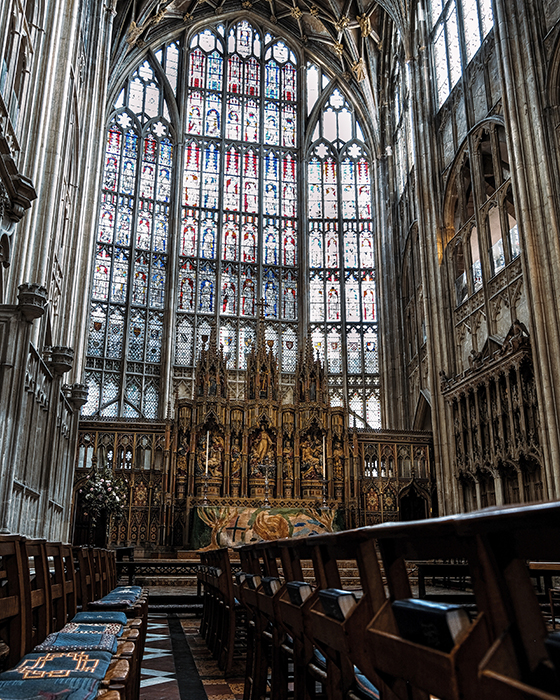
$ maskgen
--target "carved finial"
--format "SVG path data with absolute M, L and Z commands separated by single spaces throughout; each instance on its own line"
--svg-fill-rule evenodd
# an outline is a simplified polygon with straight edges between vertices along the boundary
M 264 313 L 266 302 L 262 297 L 256 304 L 257 308 L 257 322 L 256 345 L 257 351 L 258 351 L 265 346 L 265 332 Z
M 211 326 L 210 336 L 209 349 L 216 352 L 218 351 L 217 334 L 217 326 L 215 318 L 211 322 L 210 326 Z

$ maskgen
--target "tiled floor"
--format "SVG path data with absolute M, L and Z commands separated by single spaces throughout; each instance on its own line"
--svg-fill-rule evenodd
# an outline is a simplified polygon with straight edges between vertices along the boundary
M 179 688 L 177 683 L 169 628 L 166 615 L 149 617 L 145 651 L 141 671 L 141 681 L 140 700 L 180 700 Z
M 178 663 L 183 663 L 182 671 L 177 672 L 169 623 L 166 615 L 150 615 L 144 657 L 142 662 L 140 700 L 185 700 L 187 695 L 194 700 L 242 700 L 244 684 L 244 664 L 240 662 L 233 677 L 226 680 L 208 650 L 204 641 L 198 633 L 200 622 L 198 618 L 184 618 L 180 620 L 180 628 L 175 619 L 173 629 L 181 630 L 189 647 L 196 669 L 184 669 L 184 658 Z M 185 684 L 187 680 L 193 681 L 197 671 L 202 685 L 195 699 L 191 690 L 187 691 Z M 187 679 L 185 673 L 190 674 L 191 678 Z M 179 648 L 176 640 L 175 649 Z M 179 683 L 185 686 L 180 688 Z
M 206 692 L 208 700 L 242 700 L 243 696 L 245 668 L 241 661 L 236 662 L 236 667 L 231 678 L 225 679 L 216 662 L 213 658 L 203 639 L 198 633 L 200 620 L 193 618 L 184 618 L 181 622 L 198 671 Z

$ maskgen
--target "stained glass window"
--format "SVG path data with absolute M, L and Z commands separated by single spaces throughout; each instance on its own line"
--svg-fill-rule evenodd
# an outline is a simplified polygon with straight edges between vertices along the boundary
M 251 346 L 258 299 L 264 299 L 264 315 L 276 338 L 287 338 L 278 348 L 280 366 L 285 373 L 293 371 L 297 347 L 298 299 L 298 222 L 297 191 L 298 155 L 296 102 L 298 98 L 297 63 L 294 53 L 285 43 L 268 35 L 264 38 L 247 20 L 232 24 L 224 34 L 207 29 L 192 37 L 188 59 L 185 162 L 183 184 L 182 221 L 175 358 L 178 365 L 191 366 L 196 358 L 183 347 L 192 337 L 183 333 L 186 326 L 196 334 L 204 318 L 211 316 L 215 319 L 230 369 L 244 369 L 246 354 Z
M 378 386 L 379 375 L 377 333 L 376 288 L 374 266 L 374 236 L 371 193 L 372 179 L 369 155 L 363 140 L 362 131 L 353 110 L 339 89 L 334 89 L 324 104 L 307 163 L 309 213 L 308 238 L 309 252 L 310 316 L 314 349 L 326 363 L 333 387 L 339 381 L 342 388 L 346 382 L 352 425 L 379 427 Z M 319 80 L 318 69 L 311 65 L 308 69 L 308 78 L 315 90 Z
M 266 339 L 277 354 L 283 382 L 292 381 L 305 319 L 310 321 L 314 348 L 325 361 L 329 373 L 332 405 L 352 405 L 353 424 L 363 425 L 378 414 L 378 347 L 370 156 L 352 105 L 324 70 L 309 62 L 302 72 L 295 53 L 283 39 L 261 31 L 246 20 L 236 20 L 166 42 L 143 59 L 124 84 L 109 115 L 91 301 L 87 375 L 90 392 L 84 415 L 141 418 L 163 417 L 168 400 L 160 397 L 161 387 L 182 384 L 188 396 L 199 352 L 215 328 L 234 381 L 242 382 L 248 353 L 255 342 L 258 310 L 264 314 Z M 308 270 L 299 270 L 302 244 L 309 262 Z M 305 110 L 313 121 L 304 140 Z M 307 202 L 301 180 L 307 178 Z
M 146 60 L 133 74 L 117 100 L 118 107 L 112 115 L 106 139 L 105 162 L 92 293 L 86 376 L 90 389 L 89 401 L 83 413 L 90 415 L 154 418 L 158 415 L 159 380 L 166 290 L 173 147 L 169 124 L 163 116 L 166 110 L 160 82 L 152 65 Z M 160 58 L 172 80 L 176 74 L 176 46 L 172 44 Z
M 488 122 L 471 135 L 472 143 L 467 146 L 476 156 L 473 160 L 479 167 L 474 169 L 466 157 L 450 176 L 449 198 L 454 202 L 451 228 L 455 231 L 454 237 L 448 242 L 447 251 L 454 287 L 454 297 L 457 307 L 470 296 L 481 290 L 490 279 L 497 275 L 518 257 L 521 251 L 516 219 L 515 207 L 510 178 L 510 166 L 504 130 L 502 126 Z

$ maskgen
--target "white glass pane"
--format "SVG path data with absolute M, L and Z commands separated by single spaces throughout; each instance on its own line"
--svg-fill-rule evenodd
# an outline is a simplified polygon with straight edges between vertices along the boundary
M 447 41 L 449 69 L 451 80 L 451 87 L 454 86 L 461 76 L 461 66 L 458 31 L 456 8 L 453 2 L 448 11 L 446 24 L 447 36 Z

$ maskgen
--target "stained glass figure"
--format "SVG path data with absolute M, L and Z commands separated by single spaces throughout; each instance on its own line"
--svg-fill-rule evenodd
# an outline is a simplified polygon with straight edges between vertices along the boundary
M 296 231 L 288 224 L 287 224 L 283 234 L 283 242 L 282 246 L 283 252 L 283 264 L 286 266 L 295 266 L 296 264 L 297 242 Z
M 239 227 L 238 216 L 231 214 L 227 214 L 223 226 L 223 259 L 226 260 L 236 261 L 238 258 L 238 233 Z
M 292 321 L 296 320 L 297 316 L 297 285 L 295 273 L 289 271 L 284 274 L 283 279 L 282 290 L 283 304 L 282 315 L 285 320 Z
M 256 226 L 252 222 L 250 217 L 246 217 L 246 223 L 243 224 L 242 229 L 242 258 L 243 262 L 255 262 L 256 258 L 257 232 Z
M 255 316 L 255 280 L 249 268 L 245 268 L 241 276 L 241 314 L 244 316 Z
M 278 280 L 275 273 L 271 270 L 269 270 L 264 272 L 264 289 L 265 311 L 264 309 L 265 318 L 278 318 L 279 292 Z
M 196 270 L 192 262 L 193 261 L 184 260 L 181 264 L 179 271 L 179 284 L 178 307 L 180 311 L 190 312 L 194 311 L 194 297 Z
M 265 104 L 264 127 L 265 132 L 264 135 L 264 143 L 268 145 L 279 145 L 279 108 L 277 104 L 273 102 L 268 102 Z
M 338 321 L 340 318 L 340 292 L 337 284 L 332 281 L 327 284 L 328 291 L 327 292 L 327 320 L 332 321 Z
M 278 265 L 278 246 L 279 242 L 277 229 L 273 226 L 267 226 L 264 231 L 265 247 L 265 264 L 270 265 Z
M 214 309 L 214 283 L 212 279 L 200 279 L 199 306 L 199 311 L 203 313 L 212 313 Z

